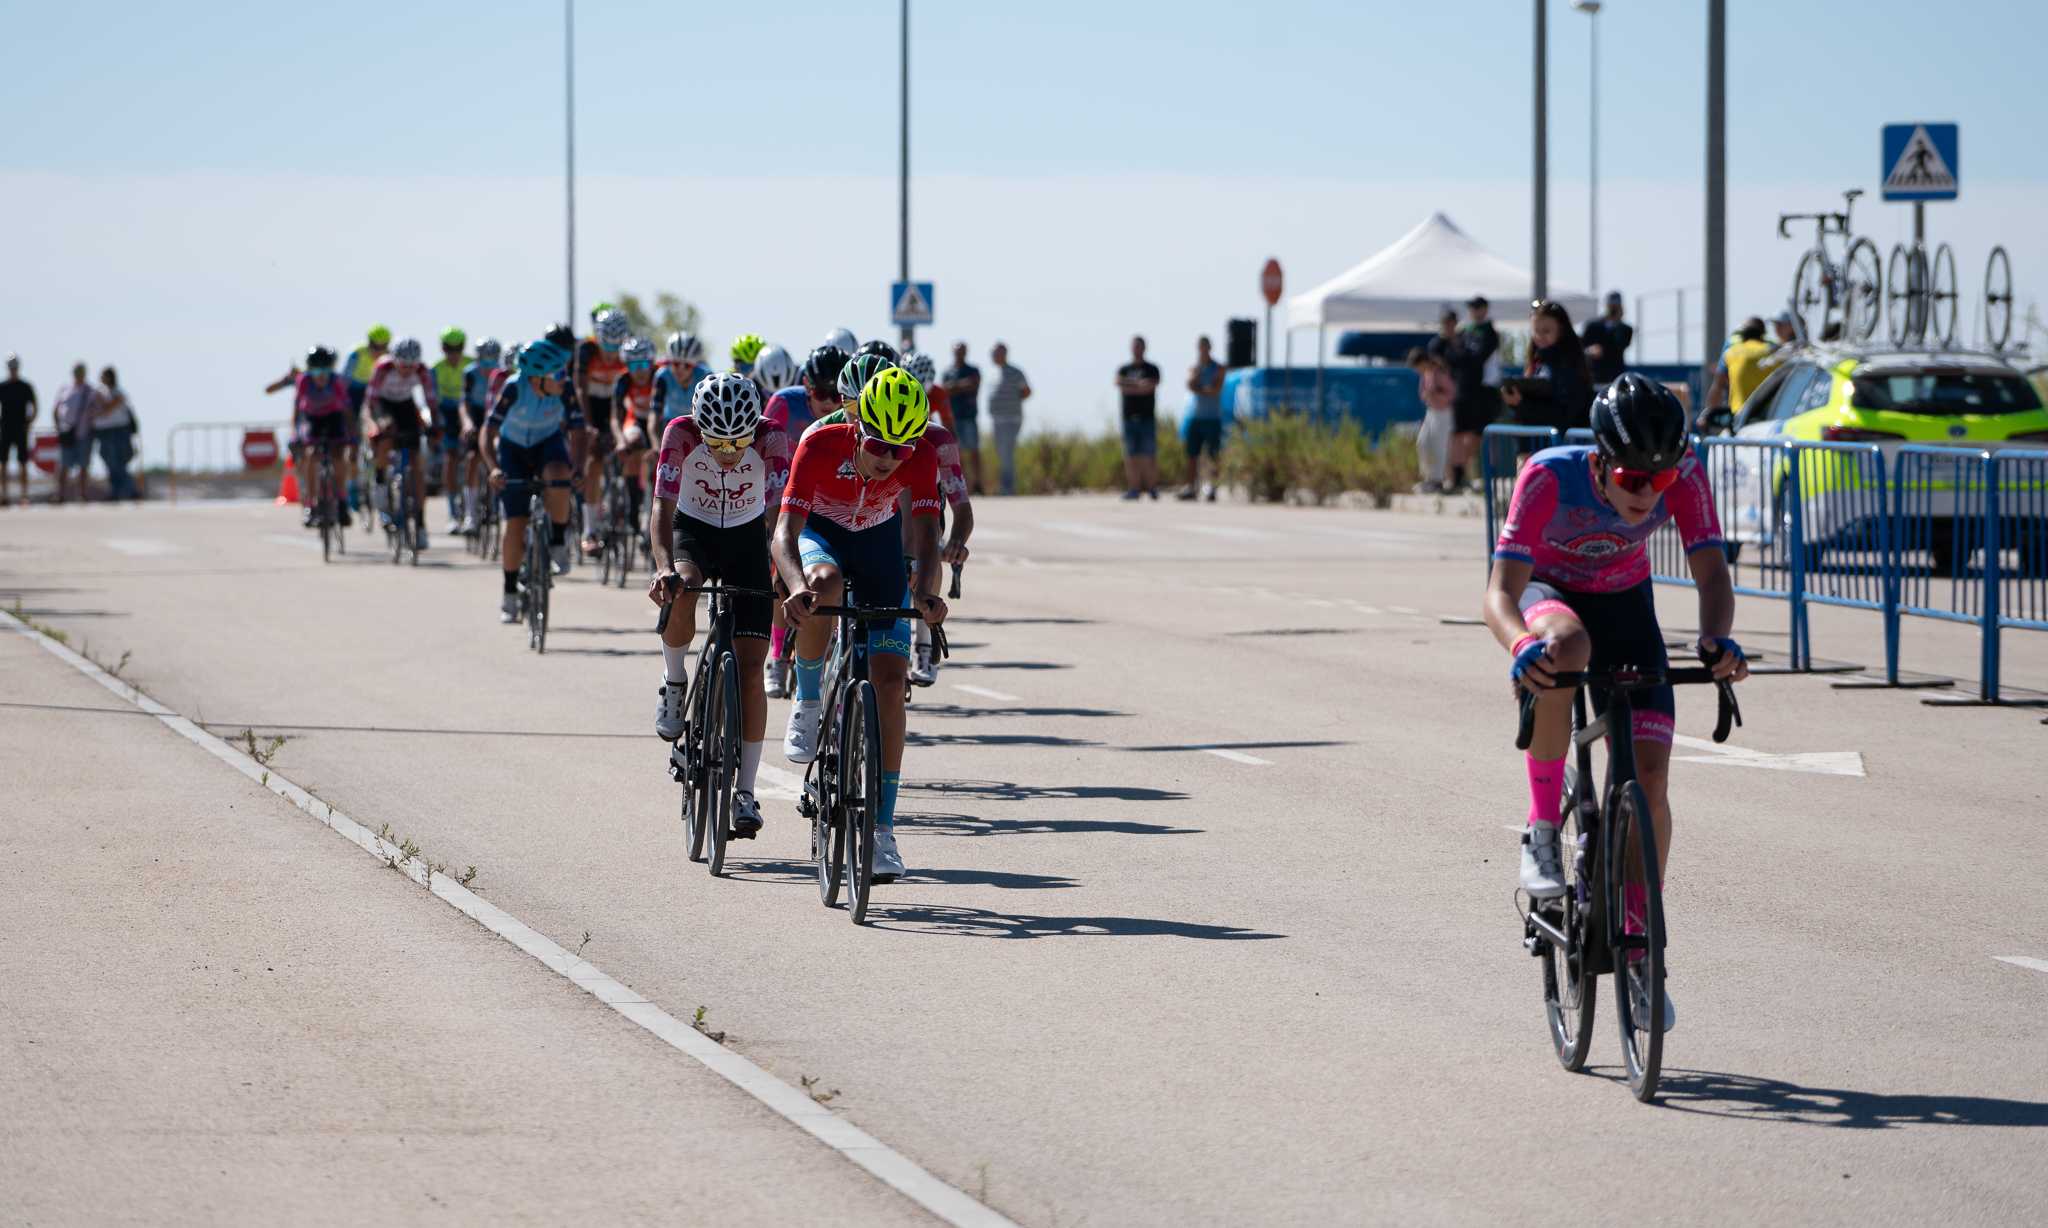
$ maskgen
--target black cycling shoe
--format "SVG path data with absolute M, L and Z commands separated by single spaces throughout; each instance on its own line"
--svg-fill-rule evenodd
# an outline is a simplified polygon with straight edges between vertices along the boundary
M 762 829 L 764 825 L 757 803 L 751 793 L 736 793 L 730 827 L 732 837 L 736 839 L 754 839 Z

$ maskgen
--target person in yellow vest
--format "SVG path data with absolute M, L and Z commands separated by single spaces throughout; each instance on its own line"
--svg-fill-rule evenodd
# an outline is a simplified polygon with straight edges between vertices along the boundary
M 1698 429 L 1706 432 L 1709 422 L 1725 414 L 1731 419 L 1740 415 L 1744 402 L 1770 372 L 1762 361 L 1776 348 L 1764 339 L 1765 325 L 1759 317 L 1749 317 L 1736 331 L 1723 353 L 1705 401 L 1705 410 Z

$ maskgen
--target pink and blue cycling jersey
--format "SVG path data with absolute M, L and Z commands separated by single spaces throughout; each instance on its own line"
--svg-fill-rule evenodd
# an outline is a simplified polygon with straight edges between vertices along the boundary
M 770 397 L 762 415 L 764 420 L 773 421 L 792 439 L 800 439 L 816 418 L 807 389 L 798 384 L 780 390 Z
M 1535 579 L 1567 590 L 1588 593 L 1620 592 L 1649 580 L 1651 570 L 1644 543 L 1665 521 L 1675 521 L 1686 553 L 1722 546 L 1722 536 L 1711 491 L 1698 456 L 1690 451 L 1680 460 L 1678 482 L 1664 492 L 1654 511 L 1639 524 L 1629 525 L 1602 495 L 1594 471 L 1595 448 L 1581 445 L 1549 448 L 1530 457 L 1519 477 L 1492 557 L 1532 564 Z
M 345 413 L 351 410 L 352 406 L 347 379 L 337 375 L 330 375 L 324 381 L 314 379 L 311 374 L 301 373 L 296 378 L 295 410 L 298 415 L 309 418 Z

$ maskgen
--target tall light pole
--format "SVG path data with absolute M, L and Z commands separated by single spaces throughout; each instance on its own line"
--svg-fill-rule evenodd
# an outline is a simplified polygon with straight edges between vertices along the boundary
M 899 97 L 899 280 L 906 283 L 910 280 L 908 184 L 909 178 L 909 39 L 908 26 L 909 0 L 900 0 L 899 9 L 900 68 Z M 906 324 L 901 327 L 901 346 L 907 351 L 914 343 L 914 326 Z
M 564 0 L 565 32 L 565 128 L 566 240 L 566 291 L 564 323 L 572 329 L 576 328 L 575 293 L 576 268 L 575 249 L 574 64 L 574 41 L 573 0 Z
M 1598 94 L 1598 28 L 1597 17 L 1602 8 L 1601 0 L 1574 0 L 1572 8 L 1588 15 L 1591 54 L 1589 76 L 1589 273 L 1588 292 L 1597 297 L 1600 293 L 1598 241 L 1598 185 L 1599 155 Z
M 1708 32 L 1705 236 L 1705 328 L 1704 361 L 1710 369 L 1726 333 L 1726 271 L 1725 248 L 1726 210 L 1725 68 L 1726 0 L 1708 0 Z
M 1533 131 L 1533 298 L 1547 298 L 1547 55 L 1546 0 L 1534 0 Z

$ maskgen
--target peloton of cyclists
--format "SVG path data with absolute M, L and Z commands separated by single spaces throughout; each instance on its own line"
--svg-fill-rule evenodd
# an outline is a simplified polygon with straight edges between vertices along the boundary
M 518 576 L 524 557 L 532 484 L 543 483 L 550 528 L 550 560 L 557 575 L 566 575 L 572 566 L 567 533 L 570 508 L 571 474 L 584 446 L 581 411 L 567 384 L 573 358 L 572 344 L 564 344 L 559 331 L 527 345 L 518 352 L 519 373 L 505 382 L 484 425 L 481 444 L 494 488 L 500 491 L 500 513 L 503 520 L 501 622 L 516 623 L 520 616 Z

